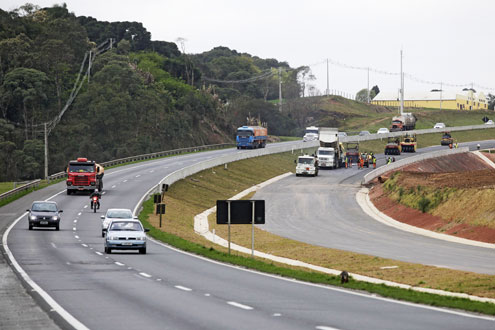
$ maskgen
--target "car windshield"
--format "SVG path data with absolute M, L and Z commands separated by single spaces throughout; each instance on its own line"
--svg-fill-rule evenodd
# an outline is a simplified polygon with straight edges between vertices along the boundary
M 319 150 L 321 151 L 318 151 L 318 155 L 331 155 L 332 153 L 332 151 L 323 150 Z
M 299 158 L 298 161 L 298 163 L 303 164 L 311 164 L 313 163 L 313 159 L 311 158 Z
M 143 231 L 141 224 L 138 222 L 129 222 L 120 221 L 116 222 L 112 222 L 110 229 L 110 231 Z
M 107 213 L 106 217 L 109 218 L 113 218 L 128 219 L 133 217 L 132 212 L 129 210 L 109 210 Z
M 242 137 L 251 136 L 253 135 L 253 132 L 249 130 L 238 130 L 237 133 L 237 135 Z
M 69 167 L 69 172 L 84 173 L 93 173 L 95 170 L 95 166 L 94 165 L 80 164 L 70 164 Z
M 318 130 L 306 130 L 305 134 L 318 134 Z
M 56 212 L 57 210 L 56 204 L 52 203 L 34 203 L 32 206 L 32 211 L 43 212 Z

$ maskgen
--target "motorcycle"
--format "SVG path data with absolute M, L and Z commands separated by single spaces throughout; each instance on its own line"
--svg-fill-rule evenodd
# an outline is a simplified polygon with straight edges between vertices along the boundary
M 98 207 L 99 209 L 99 197 L 97 196 L 93 196 L 91 200 L 91 207 L 94 211 L 95 214 Z

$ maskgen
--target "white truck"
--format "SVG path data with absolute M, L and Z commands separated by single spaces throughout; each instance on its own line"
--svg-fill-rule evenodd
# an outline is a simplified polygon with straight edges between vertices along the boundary
M 339 140 L 338 132 L 338 128 L 331 128 L 319 127 L 319 136 L 320 146 L 317 150 L 318 163 L 320 168 L 326 167 L 327 168 L 337 168 L 341 166 L 344 162 L 344 156 L 345 158 L 343 147 Z
M 305 134 L 303 137 L 303 142 L 314 141 L 318 140 L 318 135 L 319 131 L 318 127 L 312 126 L 308 127 L 306 127 Z
M 296 162 L 296 176 L 305 175 L 317 176 L 318 174 L 318 160 L 316 157 L 308 155 L 303 155 L 305 156 L 299 156 Z

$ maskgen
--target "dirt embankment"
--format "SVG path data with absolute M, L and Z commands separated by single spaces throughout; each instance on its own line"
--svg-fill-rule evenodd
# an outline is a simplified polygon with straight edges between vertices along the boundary
M 400 176 L 396 183 L 398 187 L 395 191 L 384 189 L 384 184 L 377 184 L 370 190 L 370 199 L 380 211 L 399 221 L 422 228 L 456 236 L 495 244 L 495 170 L 474 154 L 468 153 L 428 160 L 409 165 L 400 170 Z M 397 191 L 419 196 L 442 195 L 438 204 L 424 213 L 418 209 L 404 205 Z

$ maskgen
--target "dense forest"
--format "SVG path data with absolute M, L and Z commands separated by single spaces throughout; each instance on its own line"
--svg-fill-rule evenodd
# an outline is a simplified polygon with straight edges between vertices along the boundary
M 201 54 L 185 54 L 175 42 L 151 41 L 151 33 L 139 22 L 102 22 L 90 17 L 76 16 L 65 5 L 43 8 L 28 4 L 10 12 L 0 11 L 0 181 L 38 178 L 43 176 L 44 156 L 44 133 L 47 126 L 49 146 L 49 173 L 61 171 L 69 159 L 84 156 L 101 162 L 127 156 L 195 145 L 232 142 L 236 127 L 246 124 L 246 117 L 259 118 L 268 124 L 270 135 L 291 135 L 298 131 L 303 123 L 288 112 L 280 112 L 274 101 L 278 99 L 279 79 L 281 80 L 284 99 L 298 99 L 305 92 L 301 78 L 309 72 L 307 67 L 290 68 L 288 64 L 274 59 L 263 59 L 223 47 L 217 47 Z

